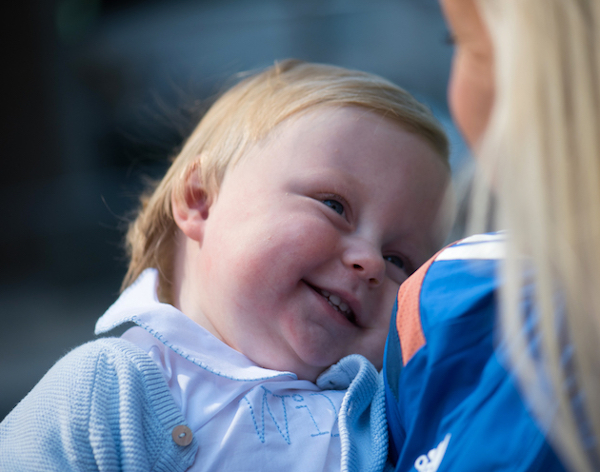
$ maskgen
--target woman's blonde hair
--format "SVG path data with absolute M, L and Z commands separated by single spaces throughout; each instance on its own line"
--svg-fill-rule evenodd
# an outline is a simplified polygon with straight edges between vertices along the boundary
M 215 196 L 228 168 L 242 159 L 248 148 L 265 136 L 278 124 L 290 116 L 316 106 L 360 106 L 396 121 L 406 129 L 419 135 L 437 151 L 444 162 L 448 163 L 448 144 L 445 134 L 429 110 L 405 91 L 390 82 L 375 75 L 328 65 L 306 63 L 294 60 L 286 60 L 247 78 L 230 89 L 215 102 L 191 134 L 164 177 L 157 186 L 142 196 L 139 212 L 127 231 L 126 241 L 130 262 L 122 288 L 129 286 L 145 268 L 153 267 L 159 270 L 159 297 L 165 301 L 170 301 L 175 239 L 177 228 L 172 215 L 171 198 L 182 199 L 184 184 L 190 172 L 197 172 L 209 200 Z
M 494 182 L 496 226 L 508 229 L 507 259 L 503 269 L 502 326 L 513 364 L 532 406 L 550 429 L 554 443 L 575 470 L 597 470 L 600 433 L 600 3 L 596 0 L 477 0 L 494 45 L 496 93 L 493 112 L 479 151 L 482 174 L 477 182 L 480 191 L 475 193 L 473 221 L 482 223 L 490 210 L 481 201 L 485 185 Z M 528 333 L 529 318 L 525 315 L 523 293 L 527 286 L 533 287 L 537 331 Z M 540 350 L 535 348 L 536 335 L 541 337 Z

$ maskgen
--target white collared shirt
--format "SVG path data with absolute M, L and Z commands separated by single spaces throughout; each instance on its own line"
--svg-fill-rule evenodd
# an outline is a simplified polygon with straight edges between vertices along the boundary
M 346 390 L 323 390 L 311 382 L 297 379 L 296 374 L 262 368 L 212 335 L 173 306 L 159 302 L 156 292 L 157 271 L 149 268 L 121 296 L 97 322 L 96 333 L 103 333 L 131 320 L 138 325 L 121 336 L 146 351 L 161 369 L 173 396 L 200 445 L 192 471 L 245 471 L 249 470 L 299 472 L 340 470 L 341 449 L 337 417 Z

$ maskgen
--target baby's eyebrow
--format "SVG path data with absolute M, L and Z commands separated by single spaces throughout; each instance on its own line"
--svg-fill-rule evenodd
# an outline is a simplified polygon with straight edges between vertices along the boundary
M 354 188 L 358 188 L 363 185 L 360 179 L 355 176 L 354 174 L 343 169 L 338 169 L 334 170 L 329 168 L 318 167 L 320 168 L 308 169 L 304 172 L 301 171 L 298 175 L 299 178 L 313 179 L 313 180 L 321 183 L 325 186 L 334 191 L 347 191 Z

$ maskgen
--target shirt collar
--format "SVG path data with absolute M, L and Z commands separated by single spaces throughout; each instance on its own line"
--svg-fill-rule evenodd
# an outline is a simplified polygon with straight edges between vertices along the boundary
M 271 379 L 276 377 L 297 378 L 294 373 L 276 371 L 259 367 L 245 356 L 225 344 L 173 306 L 159 301 L 156 290 L 158 279 L 157 269 L 146 269 L 131 286 L 126 289 L 117 300 L 96 323 L 95 334 L 103 334 L 127 322 L 132 322 L 143 328 L 175 352 L 202 368 L 217 375 L 240 381 L 253 381 Z M 218 357 L 211 354 L 219 352 Z

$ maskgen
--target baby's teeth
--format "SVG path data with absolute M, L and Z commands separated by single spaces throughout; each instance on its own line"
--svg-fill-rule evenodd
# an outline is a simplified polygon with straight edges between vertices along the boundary
M 347 314 L 351 311 L 349 306 L 344 302 L 342 302 L 340 297 L 335 295 L 331 295 L 328 291 L 324 290 L 320 290 L 321 294 L 328 299 L 329 304 L 338 310 L 346 314 Z

